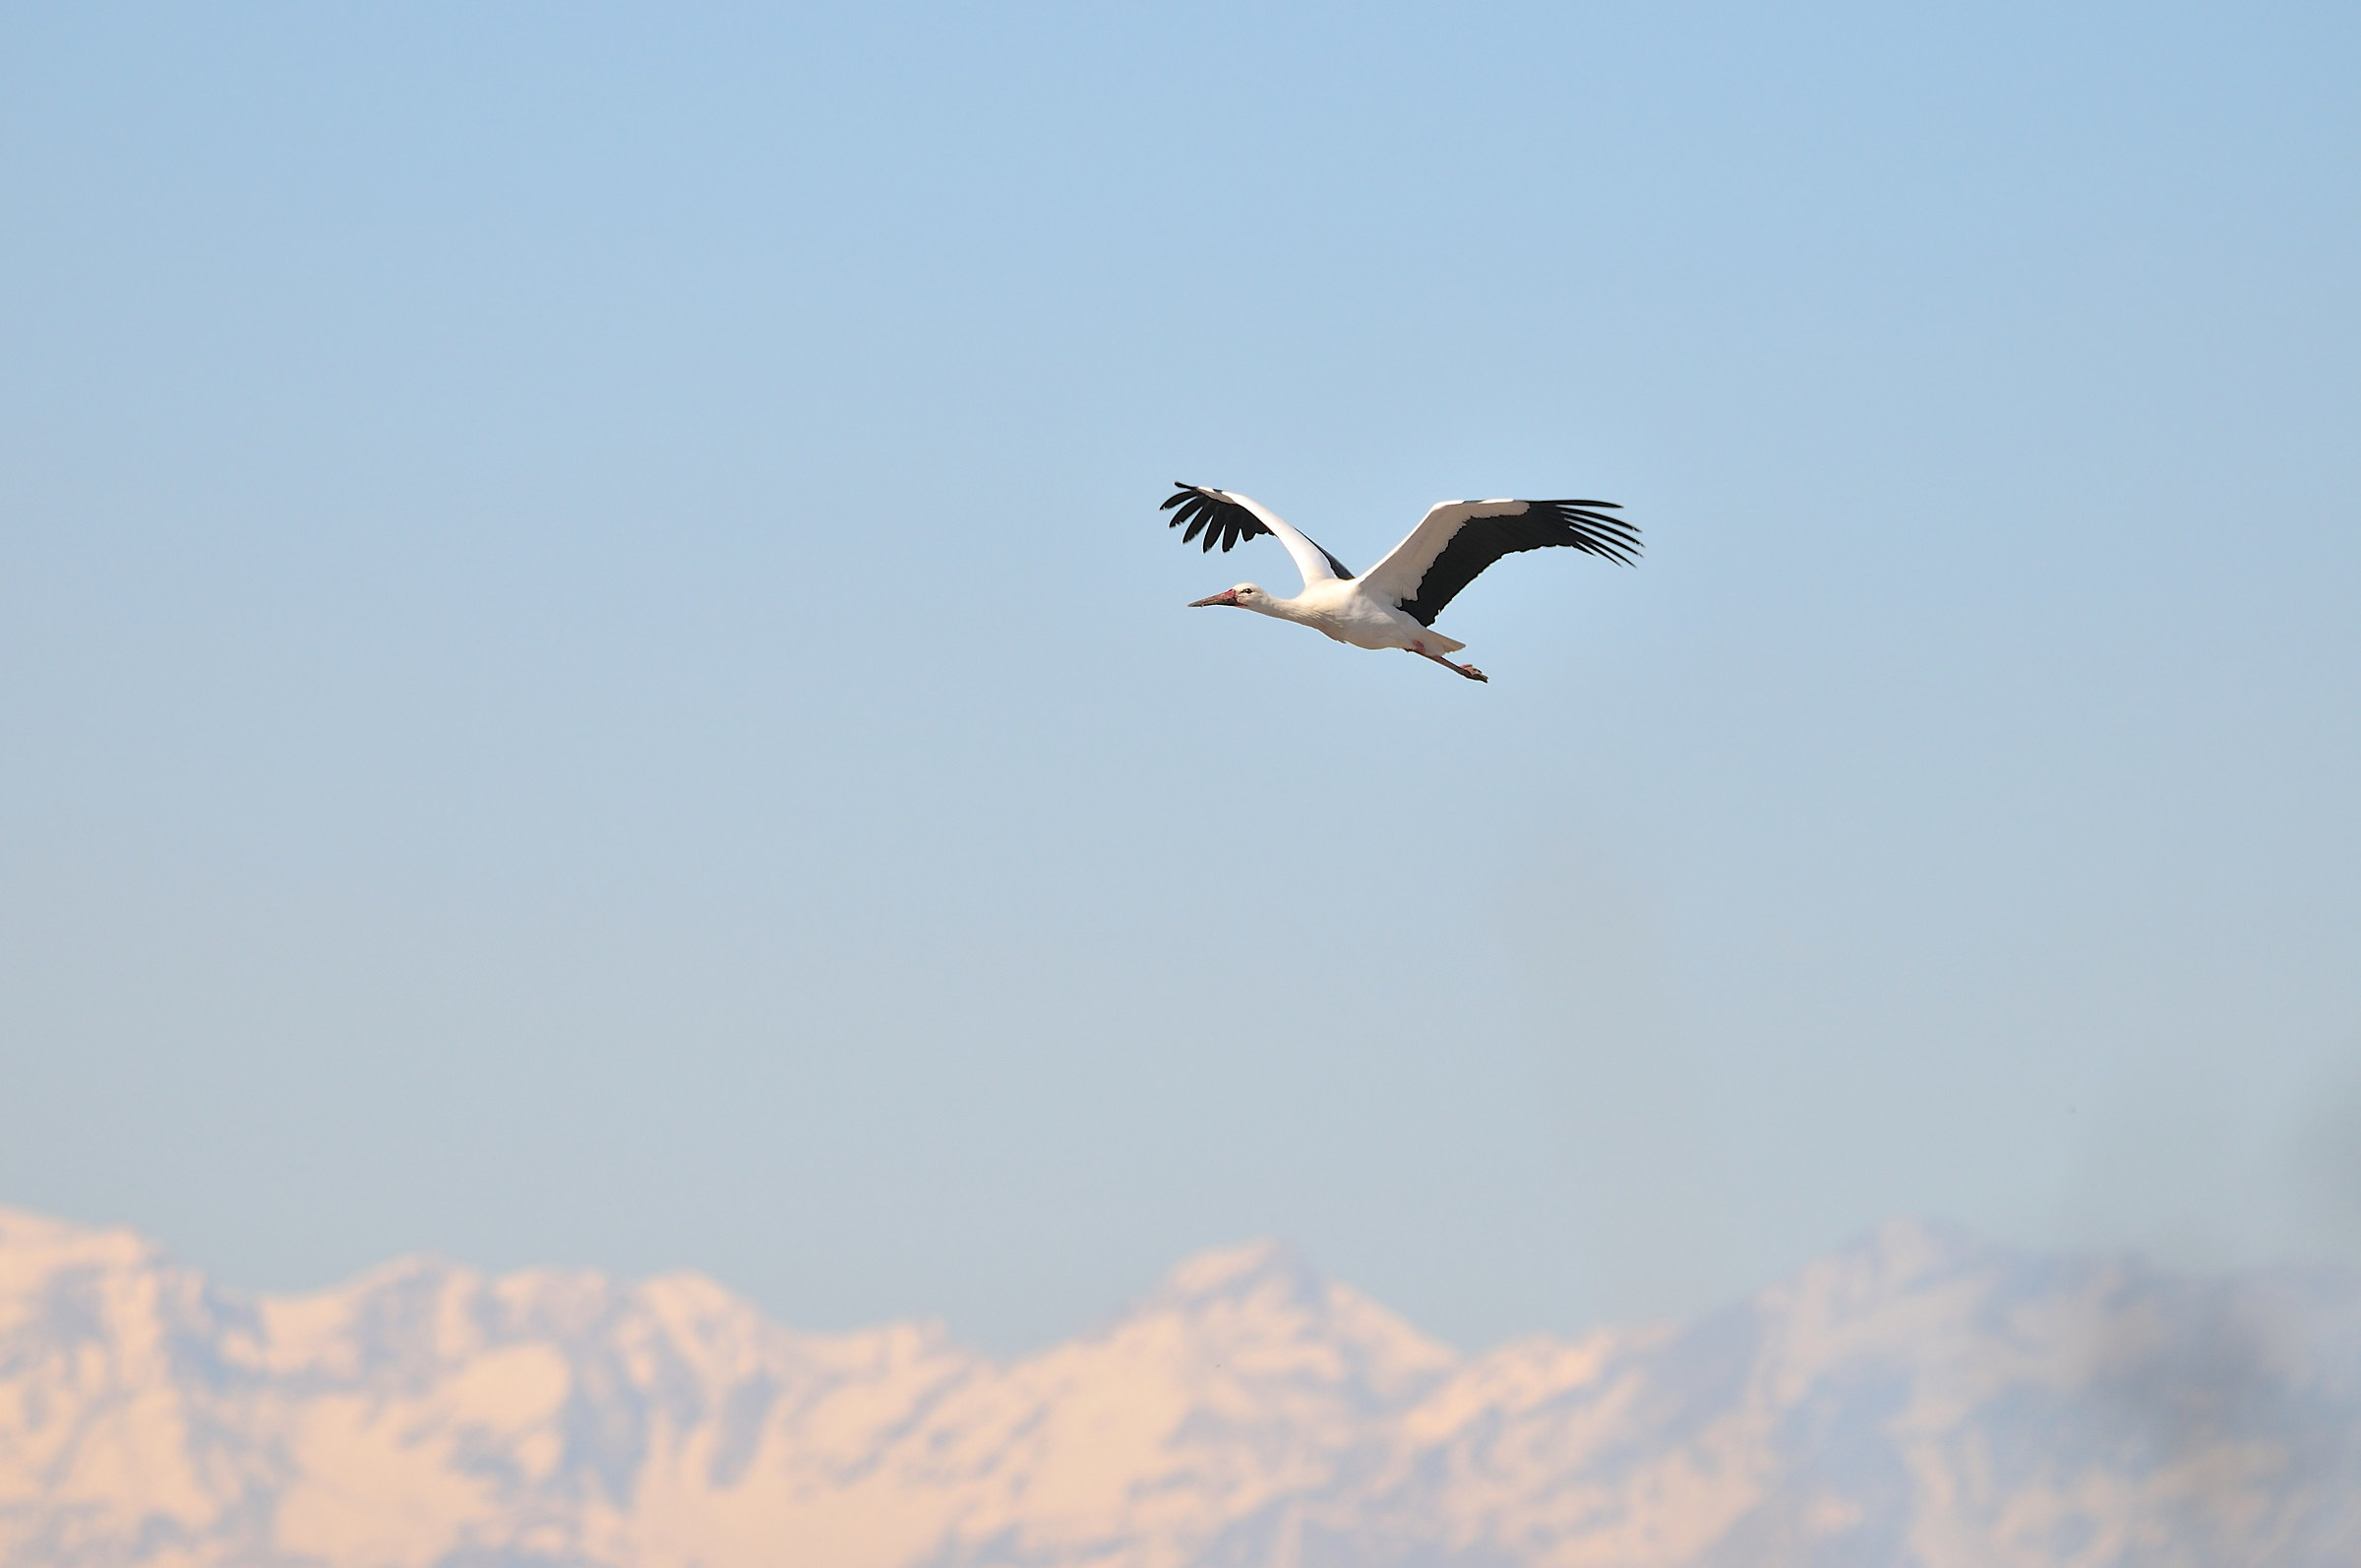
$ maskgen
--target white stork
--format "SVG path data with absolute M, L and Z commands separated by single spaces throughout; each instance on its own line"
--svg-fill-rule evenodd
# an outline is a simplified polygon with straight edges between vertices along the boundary
M 1218 539 L 1225 554 L 1243 538 L 1271 533 L 1285 546 L 1304 581 L 1301 593 L 1285 599 L 1248 581 L 1192 603 L 1189 607 L 1230 606 L 1303 624 L 1337 640 L 1367 649 L 1398 648 L 1421 655 L 1479 683 L 1488 679 L 1478 668 L 1442 657 L 1466 645 L 1429 629 L 1440 611 L 1479 574 L 1506 554 L 1552 546 L 1568 546 L 1621 564 L 1631 564 L 1641 548 L 1636 527 L 1608 513 L 1616 504 L 1583 500 L 1496 500 L 1438 502 L 1400 544 L 1364 575 L 1357 578 L 1337 558 L 1258 503 L 1239 494 L 1178 482 L 1179 488 L 1159 509 L 1175 512 L 1169 525 L 1186 524 L 1184 543 L 1203 533 L 1203 549 L 1209 553 Z

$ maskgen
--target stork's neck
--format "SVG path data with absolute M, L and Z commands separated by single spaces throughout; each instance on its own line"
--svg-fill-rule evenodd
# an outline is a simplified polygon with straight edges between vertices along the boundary
M 1265 590 L 1254 599 L 1243 603 L 1241 607 L 1276 618 L 1289 620 L 1301 624 L 1309 624 L 1311 608 L 1301 594 L 1293 598 L 1282 598 Z

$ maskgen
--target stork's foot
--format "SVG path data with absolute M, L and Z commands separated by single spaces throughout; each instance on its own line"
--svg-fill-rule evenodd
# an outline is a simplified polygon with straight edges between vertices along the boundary
M 1473 665 L 1455 663 L 1440 655 L 1427 651 L 1423 644 L 1413 644 L 1409 650 L 1464 677 L 1479 682 L 1488 684 L 1488 677 Z

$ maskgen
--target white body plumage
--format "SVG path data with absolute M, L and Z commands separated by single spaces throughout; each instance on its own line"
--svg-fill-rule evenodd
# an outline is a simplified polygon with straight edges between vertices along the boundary
M 1309 582 L 1293 598 L 1282 597 L 1251 583 L 1242 583 L 1220 595 L 1194 602 L 1191 607 L 1226 604 L 1308 626 L 1336 640 L 1366 649 L 1399 649 L 1425 654 L 1457 652 L 1466 645 L 1424 627 L 1393 603 L 1381 601 L 1359 579 L 1324 578 Z

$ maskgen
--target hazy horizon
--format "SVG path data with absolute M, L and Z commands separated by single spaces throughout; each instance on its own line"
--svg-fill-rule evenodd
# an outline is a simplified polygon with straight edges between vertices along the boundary
M 0 1208 L 0 1560 L 15 1565 L 291 1562 L 408 1568 L 768 1568 L 785 1554 L 841 1568 L 1235 1568 L 1909 1563 L 1927 1568 L 2266 1562 L 2343 1568 L 2361 1532 L 2361 1270 L 2322 1268 L 2188 1278 L 2120 1259 L 2029 1255 L 1951 1230 L 1894 1222 L 1693 1325 L 1626 1325 L 1462 1352 L 1276 1244 L 1189 1257 L 1119 1314 L 1021 1359 L 982 1357 L 929 1323 L 803 1333 L 692 1274 L 629 1283 L 560 1270 L 492 1277 L 424 1260 L 387 1266 L 325 1296 L 248 1298 L 121 1233 L 93 1234 Z

